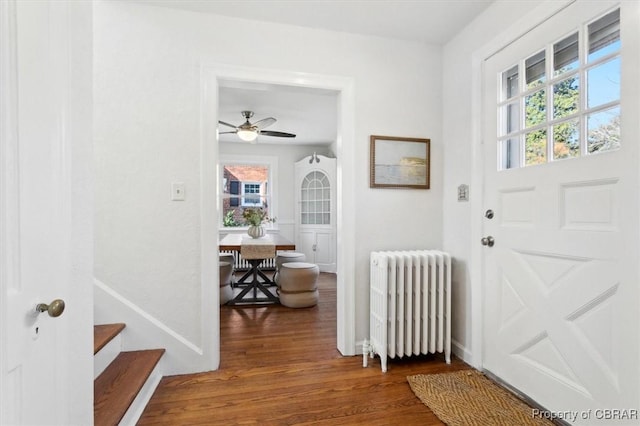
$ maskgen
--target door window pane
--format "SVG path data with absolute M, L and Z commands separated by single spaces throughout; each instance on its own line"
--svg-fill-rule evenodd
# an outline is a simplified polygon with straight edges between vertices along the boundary
M 500 151 L 501 153 L 501 168 L 502 170 L 519 167 L 520 149 L 520 143 L 518 138 L 512 138 L 505 140 L 501 141 Z
M 578 33 L 575 33 L 570 36 L 553 45 L 554 56 L 553 57 L 554 75 L 558 75 L 578 68 L 579 64 L 579 54 Z
M 544 83 L 545 79 L 546 71 L 545 51 L 544 50 L 528 58 L 525 62 L 525 67 L 527 88 L 532 88 Z
M 553 128 L 554 144 L 553 149 L 554 159 L 560 159 L 576 157 L 580 155 L 579 123 L 579 120 L 575 119 L 555 125 Z
M 546 121 L 546 93 L 545 89 L 541 89 L 525 97 L 525 126 L 528 127 L 534 126 L 542 123 Z
M 518 84 L 519 80 L 518 75 L 518 67 L 517 65 L 502 73 L 503 100 L 512 98 L 518 94 Z
M 612 60 L 608 61 L 588 70 L 587 78 L 588 90 L 588 107 L 591 108 L 609 102 L 620 100 L 620 57 L 617 57 Z
M 519 103 L 518 102 L 505 105 L 502 109 L 503 117 L 503 136 L 520 130 L 519 122 L 520 116 L 520 112 Z
M 542 164 L 546 162 L 547 138 L 547 133 L 545 129 L 532 132 L 525 134 L 525 165 L 529 166 L 530 165 Z
M 587 130 L 588 134 L 587 141 L 587 149 L 589 153 L 603 152 L 618 149 L 620 146 L 620 106 L 589 115 L 587 119 Z
M 590 62 L 608 54 L 612 53 L 620 49 L 620 10 L 617 9 L 588 25 L 589 52 L 588 59 Z
M 575 113 L 579 111 L 579 77 L 576 75 L 560 82 L 554 85 L 553 90 L 553 118 L 562 118 Z

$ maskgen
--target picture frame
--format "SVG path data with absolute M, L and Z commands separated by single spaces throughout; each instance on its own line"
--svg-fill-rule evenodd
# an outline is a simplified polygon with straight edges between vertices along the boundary
M 370 135 L 370 188 L 395 188 L 430 189 L 430 139 Z

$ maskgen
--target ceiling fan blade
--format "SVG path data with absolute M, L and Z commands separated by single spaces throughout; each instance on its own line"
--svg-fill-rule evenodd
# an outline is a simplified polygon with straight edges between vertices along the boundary
M 259 129 L 265 128 L 273 124 L 278 120 L 274 119 L 276 118 L 270 117 L 258 121 L 254 123 L 253 122 L 253 126 Z
M 227 123 L 223 121 L 219 120 L 219 124 L 221 124 L 232 128 L 237 129 L 237 126 Z
M 236 131 L 229 131 L 225 132 L 218 132 L 218 134 L 235 134 L 238 132 Z
M 295 134 L 282 132 L 276 131 L 271 131 L 265 130 L 267 131 L 260 131 L 260 135 L 270 136 L 279 137 L 293 138 L 297 136 Z

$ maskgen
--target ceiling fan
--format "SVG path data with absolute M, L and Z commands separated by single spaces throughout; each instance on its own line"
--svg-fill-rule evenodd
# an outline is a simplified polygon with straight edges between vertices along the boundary
M 257 136 L 260 135 L 292 138 L 297 136 L 295 134 L 277 131 L 263 130 L 262 129 L 271 125 L 277 121 L 276 119 L 271 117 L 260 120 L 252 124 L 249 120 L 254 114 L 252 111 L 242 111 L 241 114 L 247 120 L 243 124 L 236 126 L 219 120 L 219 124 L 221 124 L 233 128 L 233 131 L 221 132 L 218 134 L 230 134 L 235 133 L 241 139 L 248 142 L 255 143 Z

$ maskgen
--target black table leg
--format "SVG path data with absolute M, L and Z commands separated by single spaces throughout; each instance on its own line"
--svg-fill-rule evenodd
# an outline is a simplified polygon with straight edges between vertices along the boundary
M 251 266 L 250 270 L 239 280 L 237 284 L 242 284 L 244 287 L 242 291 L 230 301 L 227 303 L 231 305 L 249 303 L 279 303 L 279 298 L 275 295 L 266 287 L 274 284 L 259 268 L 264 259 L 249 259 L 248 261 Z M 253 297 L 245 298 L 246 295 L 253 290 Z M 248 284 L 246 281 L 251 275 L 253 279 Z M 258 290 L 262 293 L 265 297 L 258 297 Z M 260 281 L 259 277 L 263 279 L 263 282 Z

